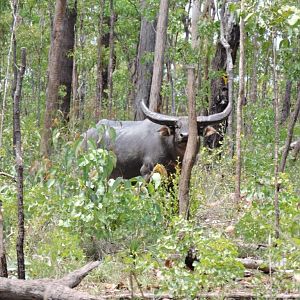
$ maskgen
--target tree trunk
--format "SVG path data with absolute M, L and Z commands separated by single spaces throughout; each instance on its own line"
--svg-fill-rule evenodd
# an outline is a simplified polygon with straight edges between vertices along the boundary
M 13 102 L 16 89 L 17 81 L 17 76 L 18 72 L 17 67 L 17 49 L 16 32 L 14 29 L 12 32 L 12 61 L 13 75 L 13 79 L 11 89 L 11 94 Z M 13 23 L 15 22 L 15 18 L 17 18 L 17 1 L 15 0 L 13 0 Z M 14 134 L 13 137 L 13 152 L 15 156 L 15 150 L 16 142 Z M 15 131 L 15 122 L 13 118 L 13 131 Z M 13 117 L 14 119 L 14 115 L 13 113 Z
M 228 101 L 228 94 L 227 79 L 226 81 L 223 76 L 220 78 L 211 78 L 211 97 L 210 101 L 209 110 L 210 114 L 218 113 L 222 111 L 226 108 Z M 224 24 L 225 38 L 228 42 L 230 46 L 233 63 L 234 65 L 236 59 L 237 51 L 239 44 L 240 32 L 238 24 L 234 24 L 234 16 L 230 13 L 227 5 L 226 4 L 224 15 Z M 218 42 L 215 55 L 212 61 L 211 68 L 212 71 L 217 72 L 223 71 L 225 75 L 226 71 L 226 51 L 221 42 Z M 220 142 L 223 138 L 223 134 L 220 132 L 223 127 L 225 130 L 227 125 L 225 121 L 225 124 L 214 126 L 217 130 L 217 134 L 213 134 L 208 137 L 204 139 L 204 144 L 210 148 L 214 148 L 220 146 Z
M 0 199 L 0 277 L 8 277 L 7 264 L 5 251 L 4 238 L 3 219 L 2 201 Z
M 188 84 L 187 89 L 188 95 L 189 117 L 189 135 L 187 145 L 182 164 L 182 167 L 179 184 L 179 213 L 183 218 L 187 219 L 189 214 L 189 191 L 191 174 L 192 170 L 195 160 L 197 152 L 199 140 L 198 138 L 197 121 L 195 99 L 195 68 L 191 67 L 188 67 Z
M 60 68 L 60 79 L 59 88 L 63 90 L 62 96 L 59 96 L 59 109 L 62 111 L 65 122 L 69 120 L 70 106 L 71 102 L 72 86 L 73 63 L 74 57 L 75 31 L 75 27 L 77 15 L 77 1 L 75 1 L 73 8 L 66 8 L 66 11 L 63 22 L 62 36 L 62 40 L 60 48 L 61 55 Z
M 187 84 L 189 119 L 189 126 L 188 131 L 189 133 L 187 145 L 182 164 L 182 167 L 179 184 L 179 213 L 183 218 L 187 219 L 189 216 L 189 209 L 190 203 L 189 194 L 190 180 L 193 166 L 195 162 L 197 151 L 199 148 L 200 139 L 198 137 L 197 119 L 195 98 L 196 94 L 195 85 L 195 68 L 190 66 L 189 66 L 187 70 Z M 193 4 L 192 19 L 191 35 L 192 41 L 192 50 L 199 50 L 198 31 L 198 26 L 197 26 L 200 16 L 200 5 L 199 0 L 194 0 Z
M 281 124 L 282 124 L 286 121 L 290 114 L 291 103 L 290 99 L 291 100 L 292 82 L 291 80 L 287 80 L 286 84 L 284 100 L 282 105 L 281 116 Z
M 150 96 L 149 105 L 150 110 L 157 112 L 160 112 L 161 108 L 161 102 L 160 93 L 162 82 L 163 75 L 164 57 L 167 33 L 168 18 L 169 0 L 161 0 L 160 3 L 159 13 L 157 27 L 156 32 L 154 61 L 153 74 L 152 79 Z
M 274 95 L 275 117 L 275 130 L 274 153 L 274 179 L 275 177 L 274 186 L 275 189 L 274 194 L 274 199 L 275 221 L 275 238 L 278 239 L 280 234 L 280 227 L 279 220 L 280 222 L 279 199 L 279 187 L 280 189 L 279 182 L 279 153 L 278 155 L 279 149 L 279 107 L 278 84 L 278 76 L 276 68 L 277 64 L 277 54 L 276 50 L 277 42 L 276 33 L 272 32 L 273 42 L 272 40 L 273 46 L 273 56 L 272 54 L 273 62 L 273 75 Z
M 79 117 L 79 105 L 78 84 L 78 73 L 77 62 L 75 56 L 73 58 L 73 65 L 72 84 L 72 115 L 73 121 L 77 120 Z M 75 34 L 75 39 L 74 50 L 74 54 L 76 53 L 77 49 L 77 41 L 76 32 Z
M 100 3 L 100 10 L 98 26 L 98 36 L 97 47 L 98 51 L 97 58 L 97 81 L 96 88 L 95 109 L 95 119 L 96 123 L 99 120 L 101 111 L 102 110 L 103 88 L 103 73 L 102 75 L 103 69 L 103 65 L 102 60 L 103 62 L 102 40 L 103 32 L 104 14 L 104 10 L 105 0 L 101 0 Z
M 58 96 L 60 80 L 60 63 L 61 59 L 60 54 L 62 42 L 63 34 L 63 28 L 64 18 L 66 10 L 66 0 L 56 0 L 55 15 L 53 33 L 53 37 L 50 48 L 49 62 L 48 67 L 49 74 L 47 90 L 46 101 L 46 108 L 44 118 L 44 122 L 41 143 L 41 154 L 46 157 L 50 156 L 51 148 L 51 139 L 52 129 L 54 125 L 53 123 L 58 107 Z
M 110 25 L 109 44 L 109 50 L 110 48 L 109 55 L 108 75 L 108 87 L 109 91 L 108 96 L 109 109 L 109 113 L 110 119 L 112 116 L 113 96 L 113 83 L 112 79 L 114 66 L 114 27 L 115 19 L 114 4 L 113 0 L 110 0 Z
M 300 108 L 300 82 L 298 82 L 298 92 L 297 101 L 295 105 L 295 108 L 290 121 L 288 131 L 288 136 L 287 136 L 283 152 L 281 162 L 279 168 L 279 172 L 284 172 L 285 170 L 287 156 L 290 149 L 290 145 L 292 141 L 294 128 L 299 114 Z
M 242 118 L 242 103 L 245 97 L 245 37 L 244 20 L 242 16 L 240 18 L 240 45 L 239 68 L 239 92 L 237 104 L 237 114 L 236 121 L 237 119 L 236 134 L 236 154 L 237 158 L 236 163 L 236 168 L 235 191 L 235 199 L 237 203 L 239 202 L 241 197 L 240 193 L 241 177 L 241 165 L 242 161 L 241 156 L 241 145 L 242 123 L 243 123 Z M 241 12 L 244 12 L 244 0 L 241 0 Z
M 234 80 L 233 67 L 232 50 L 230 47 L 230 45 L 225 37 L 225 27 L 224 20 L 225 6 L 223 5 L 220 15 L 221 16 L 220 29 L 220 41 L 225 49 L 226 51 L 226 70 L 228 77 L 228 101 L 229 103 L 233 103 L 234 93 Z M 231 158 L 233 155 L 233 130 L 232 126 L 233 120 L 233 112 L 231 112 L 229 117 L 228 120 L 228 133 L 231 139 L 230 142 L 230 150 Z
M 25 279 L 25 270 L 24 247 L 24 238 L 25 234 L 24 223 L 23 193 L 23 165 L 22 148 L 21 137 L 20 114 L 20 106 L 22 86 L 23 77 L 25 72 L 26 64 L 26 48 L 21 49 L 22 64 L 19 71 L 17 75 L 16 90 L 14 96 L 14 132 L 13 132 L 15 143 L 15 157 L 16 163 L 17 185 L 18 211 L 18 224 L 17 251 L 18 273 L 18 279 Z
M 153 69 L 153 60 L 149 58 L 145 59 L 146 55 L 154 52 L 155 44 L 155 21 L 149 21 L 147 17 L 143 15 L 142 17 L 141 24 L 139 42 L 137 58 L 136 64 L 137 66 L 136 93 L 135 100 L 135 105 L 134 120 L 141 120 L 146 119 L 140 107 L 140 102 L 143 98 L 149 107 L 149 99 L 152 79 Z M 147 8 L 146 0 L 141 0 L 141 8 L 144 12 Z
M 259 46 L 257 41 L 258 33 L 256 32 L 253 37 L 253 47 L 254 47 L 253 51 L 252 70 L 252 78 L 250 88 L 250 100 L 253 104 L 254 103 L 257 101 L 257 81 L 258 83 L 257 76 L 258 57 L 259 55 Z
M 8 82 L 10 66 L 11 58 L 11 53 L 13 49 L 14 38 L 16 27 L 16 19 L 17 19 L 15 14 L 13 14 L 13 22 L 11 31 L 12 31 L 9 48 L 7 56 L 7 65 L 5 75 L 4 86 L 4 90 L 2 103 L 2 107 L 0 125 L 0 148 L 2 147 L 3 133 L 4 121 L 6 105 L 6 98 L 8 87 Z

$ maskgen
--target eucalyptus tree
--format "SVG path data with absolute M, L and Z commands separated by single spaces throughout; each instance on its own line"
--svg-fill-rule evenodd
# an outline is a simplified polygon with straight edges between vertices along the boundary
M 151 85 L 153 70 L 153 61 L 150 54 L 153 54 L 155 46 L 155 31 L 156 23 L 155 19 L 151 20 L 147 14 L 148 5 L 145 0 L 141 0 L 140 3 L 141 14 L 141 18 L 139 38 L 138 51 L 136 59 L 136 81 L 135 85 L 136 93 L 135 97 L 134 114 L 134 120 L 141 120 L 145 118 L 145 117 L 140 107 L 140 100 L 145 98 L 145 103 L 149 106 L 149 101 Z
M 160 5 L 157 26 L 156 30 L 155 49 L 153 70 L 153 74 L 152 78 L 150 96 L 149 107 L 152 111 L 159 112 L 161 108 L 161 103 L 160 94 L 163 76 L 163 71 L 165 50 L 167 35 L 168 18 L 169 4 L 169 0 L 161 0 Z
M 56 0 L 55 13 L 53 28 L 53 34 L 51 42 L 50 52 L 49 59 L 49 66 L 48 68 L 49 74 L 46 101 L 46 108 L 45 112 L 43 129 L 41 143 L 41 154 L 46 157 L 50 155 L 51 149 L 51 130 L 54 125 L 54 119 L 57 113 L 60 79 L 60 49 L 62 44 L 63 34 L 63 24 L 66 12 L 67 2 L 66 0 Z

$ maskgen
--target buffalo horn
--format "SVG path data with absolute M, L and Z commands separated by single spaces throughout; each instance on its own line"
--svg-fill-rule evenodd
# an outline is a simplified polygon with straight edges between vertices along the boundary
M 149 110 L 144 101 L 145 100 L 141 100 L 140 102 L 141 108 L 143 112 L 146 116 L 149 119 L 153 122 L 161 125 L 174 126 L 175 124 L 179 119 L 179 118 L 175 116 L 171 116 L 158 113 Z
M 198 127 L 205 127 L 209 125 L 212 125 L 220 123 L 226 119 L 227 119 L 231 112 L 232 108 L 232 104 L 230 101 L 227 106 L 222 112 L 206 116 L 198 116 L 197 119 Z
M 179 119 L 178 117 L 174 116 L 170 116 L 154 112 L 148 109 L 144 101 L 145 100 L 141 100 L 141 107 L 143 112 L 146 116 L 149 119 L 155 123 L 157 123 L 161 125 L 174 126 L 174 125 Z M 198 128 L 203 128 L 209 125 L 212 125 L 217 124 L 225 120 L 229 115 L 232 109 L 232 103 L 229 102 L 225 110 L 219 113 L 214 114 L 206 116 L 198 116 L 197 119 Z

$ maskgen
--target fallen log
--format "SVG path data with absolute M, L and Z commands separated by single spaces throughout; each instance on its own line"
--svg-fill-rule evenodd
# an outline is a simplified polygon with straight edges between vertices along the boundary
M 276 295 L 262 295 L 258 293 L 238 291 L 234 292 L 216 292 L 200 293 L 193 299 L 245 299 L 243 300 L 252 299 L 300 299 L 300 293 L 280 293 Z M 143 298 L 141 295 L 137 294 L 132 295 L 131 291 L 130 292 L 123 293 L 112 295 L 106 295 L 101 299 L 152 299 L 159 300 L 178 299 L 178 297 L 174 297 L 170 295 L 166 294 L 162 294 L 144 293 Z
M 48 299 L 57 300 L 99 300 L 104 298 L 95 297 L 81 291 L 73 290 L 72 288 L 77 286 L 88 273 L 100 265 L 101 261 L 94 261 L 60 279 L 47 279 L 25 280 L 2 278 L 0 280 L 0 299 L 11 300 L 33 300 L 31 299 L 40 300 Z
M 248 269 L 252 269 L 259 270 L 265 273 L 272 273 L 276 271 L 274 267 L 271 267 L 264 262 L 264 261 L 259 259 L 245 258 L 237 258 L 237 261 L 241 262 L 247 270 Z

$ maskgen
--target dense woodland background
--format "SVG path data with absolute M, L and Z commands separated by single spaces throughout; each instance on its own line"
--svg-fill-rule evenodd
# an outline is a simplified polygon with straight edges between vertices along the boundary
M 0 225 L 0 244 L 1 276 L 24 278 L 58 278 L 92 259 L 102 259 L 102 263 L 80 287 L 91 294 L 116 295 L 120 293 L 163 293 L 180 298 L 192 298 L 204 292 L 216 292 L 217 297 L 241 291 L 258 296 L 299 293 L 300 253 L 300 167 L 299 159 L 300 137 L 299 111 L 300 107 L 300 4 L 299 0 L 248 1 L 98 0 L 16 1 L 0 0 L 0 199 L 3 209 Z M 172 115 L 188 115 L 187 82 L 187 66 L 195 66 L 195 93 L 197 115 L 221 112 L 232 97 L 234 108 L 227 122 L 218 127 L 214 135 L 202 139 L 202 146 L 192 173 L 189 196 L 189 220 L 178 216 L 178 191 L 179 173 L 172 177 L 174 189 L 169 190 L 162 174 L 156 174 L 147 185 L 142 179 L 108 181 L 115 159 L 113 152 L 91 149 L 83 154 L 80 150 L 81 134 L 103 118 L 119 120 L 140 120 L 144 118 L 138 102 L 143 98 L 152 110 Z M 251 271 L 238 259 L 247 257 L 263 260 L 263 264 Z M 233 78 L 228 65 L 228 53 L 233 59 Z M 230 43 L 226 53 L 224 41 Z M 20 260 L 24 251 L 25 261 Z

